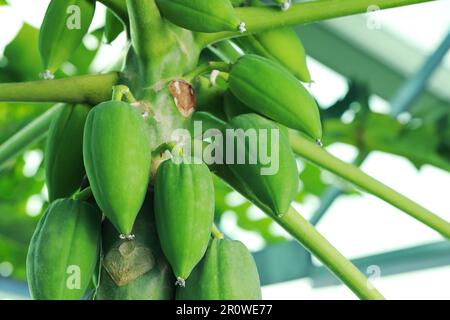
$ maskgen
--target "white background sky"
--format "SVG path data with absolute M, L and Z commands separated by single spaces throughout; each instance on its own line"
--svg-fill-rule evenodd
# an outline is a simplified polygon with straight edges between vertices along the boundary
M 335 202 L 318 228 L 346 257 L 356 257 L 440 240 L 441 237 L 400 211 L 372 196 L 366 195 L 360 197 L 342 197 Z M 450 181 L 450 174 L 427 165 L 419 172 L 407 161 L 401 158 L 380 153 L 373 153 L 362 167 L 364 171 L 450 221 L 450 203 L 449 199 Z M 418 6 L 385 11 L 379 15 L 384 29 L 412 45 L 424 53 L 430 53 L 442 39 L 450 28 L 450 0 L 441 0 Z M 388 299 L 450 299 L 450 266 L 441 268 L 395 276 L 383 277 L 375 283 Z M 0 56 L 4 47 L 15 35 L 24 21 L 39 27 L 48 1 L 42 0 L 10 0 L 12 7 L 0 7 Z M 269 286 L 263 289 L 263 297 L 267 299 L 354 299 L 353 294 L 343 286 L 320 289 L 312 289 L 307 279 Z M 315 82 L 312 91 L 320 102 L 330 104 L 345 93 L 347 86 L 343 78 L 310 59 L 310 66 Z M 235 222 L 230 216 L 221 226 L 229 234 L 241 240 L 254 251 L 264 245 L 257 235 L 247 232 L 236 231 Z M 104 46 L 101 52 L 101 58 L 97 60 L 95 71 L 99 71 L 111 61 L 111 57 L 118 54 L 123 41 L 123 37 L 110 46 Z M 350 147 L 339 145 L 329 148 L 331 152 L 345 160 L 352 161 L 356 151 Z M 312 214 L 318 203 L 316 199 L 298 207 L 306 217 Z M 98 10 L 93 27 L 101 25 L 104 15 Z M 447 56 L 446 64 L 450 65 L 450 56 Z M 34 154 L 35 161 L 40 159 L 39 155 Z

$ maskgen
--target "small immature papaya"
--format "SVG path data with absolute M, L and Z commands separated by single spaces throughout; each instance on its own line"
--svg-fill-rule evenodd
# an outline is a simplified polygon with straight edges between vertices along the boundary
M 201 262 L 194 269 L 184 288 L 177 288 L 177 300 L 261 300 L 261 295 L 260 280 L 255 262 L 251 254 L 241 242 L 228 240 L 213 239 L 210 243 L 207 251 Z
M 265 58 L 254 55 L 243 55 L 233 67 L 229 79 L 230 89 L 235 96 L 253 110 L 282 124 L 288 127 L 299 130 L 304 132 L 316 140 L 320 140 L 322 136 L 322 129 L 318 107 L 314 99 L 298 80 L 288 71 L 277 63 Z
M 163 251 L 169 262 L 177 279 L 177 284 L 183 286 L 185 281 L 189 276 L 192 270 L 201 259 L 205 253 L 211 233 L 214 215 L 214 205 L 215 201 L 212 175 L 206 165 L 202 163 L 198 164 L 193 162 L 189 163 L 185 162 L 177 163 L 172 159 L 163 162 L 156 173 L 155 192 L 155 212 L 157 229 Z
M 283 28 L 275 29 L 249 36 L 238 38 L 235 40 L 241 48 L 247 52 L 259 55 L 277 62 L 282 66 L 289 70 L 299 81 L 310 83 L 311 81 L 311 76 L 307 66 L 305 49 L 300 39 L 295 31 L 289 27 L 285 27 Z
M 223 107 L 228 121 L 229 121 L 236 116 L 243 114 L 252 113 L 254 113 L 254 111 L 247 107 L 247 106 L 234 96 L 232 92 L 228 89 L 229 90 L 225 91 L 223 101 L 224 99 Z
M 234 157 L 231 162 L 227 159 L 226 163 L 239 181 L 249 189 L 259 201 L 271 209 L 272 213 L 279 216 L 287 212 L 298 191 L 299 183 L 299 176 L 295 158 L 284 131 L 274 123 L 256 114 L 245 114 L 233 118 L 226 127 L 226 131 L 234 134 Z M 266 150 L 261 149 L 264 145 Z M 228 155 L 230 150 L 226 150 Z
M 85 202 L 77 200 L 59 199 L 52 203 L 46 211 L 37 226 L 30 243 L 27 258 L 27 275 L 30 292 L 33 299 L 44 300 L 75 300 L 83 298 L 92 278 L 100 254 L 101 214 L 97 208 Z
M 148 195 L 140 211 L 132 232 L 137 236 L 135 241 L 121 240 L 114 226 L 108 221 L 104 221 L 102 234 L 103 242 L 103 250 L 105 254 L 101 271 L 100 281 L 95 296 L 95 300 L 164 300 L 173 299 L 175 294 L 174 279 L 171 268 L 161 250 L 160 243 L 157 235 L 154 217 L 152 196 Z
M 209 0 L 155 0 L 163 16 L 180 27 L 194 31 L 208 33 L 226 31 L 236 31 L 240 29 L 244 32 L 243 25 L 235 13 L 232 5 L 229 0 L 217 0 L 213 1 Z
M 74 192 L 78 190 L 82 182 L 85 172 L 83 162 L 83 133 L 86 120 L 89 110 L 88 106 L 80 105 L 64 105 L 61 109 L 55 116 L 50 127 L 45 150 L 45 166 L 46 182 L 48 190 L 49 200 L 53 201 L 59 198 L 70 197 Z
M 138 110 L 125 102 L 112 101 L 99 104 L 89 113 L 84 132 L 83 152 L 86 172 L 96 201 L 100 208 L 121 234 L 130 236 L 135 219 L 144 200 L 147 190 L 149 181 L 151 160 L 151 146 L 150 129 Z

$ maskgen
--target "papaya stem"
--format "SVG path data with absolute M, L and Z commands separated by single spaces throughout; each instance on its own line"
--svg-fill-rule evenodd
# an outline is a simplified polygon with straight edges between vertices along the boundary
M 212 226 L 212 228 L 211 232 L 214 238 L 219 239 L 224 239 L 224 235 L 220 231 L 214 223 Z
M 4 164 L 25 149 L 29 145 L 36 141 L 42 138 L 47 132 L 54 115 L 61 109 L 62 105 L 59 104 L 51 108 L 41 115 L 32 121 L 11 137 L 2 144 L 0 146 L 0 171 L 4 166 Z
M 246 23 L 247 32 L 243 34 L 236 32 L 202 33 L 196 34 L 197 42 L 203 46 L 226 39 L 265 31 L 276 28 L 303 24 L 320 21 L 333 18 L 368 12 L 368 8 L 374 8 L 385 9 L 404 6 L 419 3 L 432 1 L 434 0 L 319 0 L 293 4 L 288 11 L 279 10 L 278 6 L 249 7 L 235 8 L 236 13 L 241 21 Z
M 214 70 L 229 72 L 231 67 L 230 64 L 223 62 L 212 61 L 203 64 L 199 66 L 194 70 L 190 72 L 183 77 L 186 81 L 191 82 L 195 78 L 205 73 L 210 72 Z
M 290 131 L 289 138 L 291 146 L 296 154 L 310 161 L 352 183 L 364 190 L 380 198 L 408 214 L 412 217 L 428 226 L 438 232 L 446 238 L 450 238 L 450 223 L 396 191 L 366 174 L 360 169 L 337 158 L 330 154 L 325 150 L 303 136 L 297 132 Z
M 128 103 L 133 103 L 137 101 L 133 95 L 128 87 L 124 85 L 118 85 L 113 87 L 113 91 L 112 100 L 117 101 L 122 101 L 122 100 L 124 96 Z
M 110 100 L 112 87 L 119 79 L 119 73 L 113 72 L 108 74 L 96 75 L 86 75 L 54 80 L 45 80 L 17 83 L 6 83 L 0 84 L 0 101 L 17 102 L 49 102 L 56 103 L 61 102 L 66 103 L 95 105 L 104 101 Z
M 84 189 L 77 193 L 74 197 L 75 200 L 80 200 L 85 201 L 92 197 L 93 197 L 93 195 L 91 187 L 88 187 Z
M 360 299 L 369 300 L 382 300 L 384 298 L 370 282 L 365 275 L 348 260 L 305 219 L 293 208 L 291 207 L 287 213 L 280 217 L 276 216 L 272 216 L 275 221 L 297 240 L 326 266 L 333 273 L 357 295 Z

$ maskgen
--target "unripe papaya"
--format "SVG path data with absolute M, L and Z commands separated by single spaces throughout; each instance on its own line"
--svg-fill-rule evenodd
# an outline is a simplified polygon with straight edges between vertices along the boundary
M 271 209 L 272 213 L 279 216 L 287 212 L 298 191 L 299 183 L 299 176 L 295 158 L 284 132 L 274 123 L 256 114 L 245 114 L 233 118 L 226 127 L 227 135 L 229 130 L 234 136 L 234 160 L 231 164 L 228 158 L 226 163 L 239 181 L 246 186 L 258 199 L 262 203 Z M 262 150 L 263 145 L 267 150 Z M 226 150 L 228 154 L 230 150 Z
M 114 226 L 108 221 L 104 221 L 102 236 L 105 255 L 101 272 L 100 282 L 96 292 L 95 300 L 164 300 L 173 299 L 175 294 L 174 279 L 171 268 L 162 252 L 156 230 L 151 196 L 147 196 L 134 225 L 133 232 L 136 236 L 136 241 L 121 240 Z
M 99 104 L 88 115 L 84 132 L 83 150 L 85 169 L 96 201 L 106 216 L 115 226 L 122 235 L 130 235 L 135 219 L 144 200 L 149 182 L 151 159 L 151 140 L 149 126 L 137 109 L 125 102 L 111 101 Z
M 85 36 L 93 19 L 95 7 L 91 1 L 85 0 L 52 0 L 48 7 L 40 30 L 39 41 L 39 49 L 45 69 L 53 73 L 57 70 L 62 63 L 69 59 L 75 50 L 82 42 L 83 37 Z
M 163 16 L 175 24 L 183 28 L 192 30 L 193 31 L 211 33 L 225 31 L 245 31 L 245 25 L 239 19 L 235 13 L 232 5 L 229 0 L 217 0 L 213 1 L 209 0 L 155 0 Z
M 65 300 L 82 299 L 91 281 L 99 256 L 101 225 L 101 214 L 98 209 L 88 203 L 77 200 L 59 199 L 51 204 L 44 214 L 37 227 L 30 242 L 27 258 L 27 276 L 30 292 L 33 299 L 46 300 Z
M 45 150 L 45 166 L 46 182 L 48 190 L 48 194 L 50 202 L 60 198 L 70 197 L 74 192 L 78 190 L 82 182 L 85 172 L 83 162 L 83 133 L 86 120 L 89 110 L 88 106 L 80 105 L 64 105 L 61 109 L 55 116 L 50 127 Z
M 311 82 L 311 76 L 307 66 L 306 55 L 304 47 L 300 39 L 296 33 L 292 28 L 287 27 L 283 28 L 275 29 L 249 36 L 238 38 L 235 40 L 241 48 L 247 52 L 259 55 L 277 62 L 288 70 L 301 81 L 309 83 Z
M 278 64 L 268 59 L 254 55 L 243 55 L 233 67 L 229 79 L 230 88 L 233 94 L 250 108 L 255 111 L 291 128 L 303 131 L 316 140 L 320 140 L 322 136 L 322 130 L 319 111 L 316 102 L 310 94 L 294 76 Z
M 177 279 L 177 284 L 183 286 L 185 281 L 189 276 L 192 270 L 201 259 L 206 251 L 211 233 L 214 215 L 214 190 L 212 176 L 207 166 L 202 163 L 196 164 L 192 158 L 192 163 L 177 163 L 172 159 L 162 162 L 156 174 L 155 193 L 155 212 L 157 229 L 163 251 L 169 262 Z
M 203 259 L 196 267 L 192 273 L 191 277 L 187 280 L 185 288 L 177 288 L 177 300 L 261 300 L 261 295 L 260 280 L 255 262 L 251 254 L 241 242 L 228 240 L 212 239 L 207 251 Z
M 227 90 L 224 94 L 224 96 L 223 101 L 224 99 L 223 107 L 228 121 L 229 121 L 236 116 L 243 114 L 252 113 L 254 113 L 254 111 L 250 109 L 243 103 L 233 95 L 233 93 L 229 90 Z

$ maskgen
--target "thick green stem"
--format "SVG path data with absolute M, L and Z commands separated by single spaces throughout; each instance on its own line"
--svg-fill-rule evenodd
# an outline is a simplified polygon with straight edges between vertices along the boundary
M 281 217 L 273 217 L 275 221 L 296 239 L 326 266 L 361 299 L 376 300 L 380 300 L 384 298 L 362 273 L 321 235 L 310 223 L 291 207 L 289 211 Z
M 47 102 L 56 103 L 60 102 L 76 104 L 84 104 L 95 105 L 101 102 L 111 99 L 112 88 L 119 79 L 119 74 L 115 72 L 111 73 L 98 75 L 86 75 L 54 80 L 45 80 L 17 83 L 8 83 L 0 84 L 0 101 L 17 102 Z
M 433 1 L 435 0 L 318 0 L 295 4 L 287 11 L 281 11 L 277 6 L 235 8 L 236 12 L 240 20 L 246 22 L 247 34 L 260 32 L 278 27 L 298 25 L 313 22 L 339 17 L 368 12 L 369 8 L 377 7 L 380 9 L 385 9 L 404 6 L 424 2 Z M 198 34 L 197 37 L 199 42 L 204 46 L 225 39 L 232 37 L 243 36 L 238 32 L 220 32 L 222 33 Z
M 382 199 L 408 214 L 414 218 L 440 233 L 446 238 L 450 238 L 450 223 L 394 190 L 366 174 L 358 168 L 339 159 L 331 155 L 325 150 L 298 133 L 291 131 L 289 137 L 291 145 L 295 153 L 346 180 L 354 184 L 364 190 Z
M 24 150 L 27 146 L 43 137 L 47 132 L 53 117 L 55 113 L 59 111 L 62 105 L 56 105 L 34 120 L 6 141 L 0 146 L 0 168 L 2 168 L 6 162 Z
M 112 100 L 117 101 L 122 101 L 123 98 L 126 97 L 125 98 L 128 103 L 132 103 L 136 102 L 136 99 L 135 98 L 128 87 L 124 85 L 116 85 L 118 86 L 114 86 L 113 89 Z

